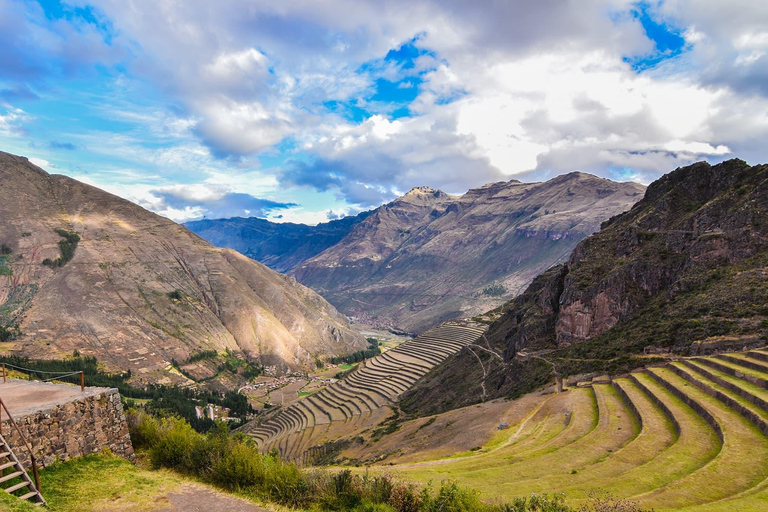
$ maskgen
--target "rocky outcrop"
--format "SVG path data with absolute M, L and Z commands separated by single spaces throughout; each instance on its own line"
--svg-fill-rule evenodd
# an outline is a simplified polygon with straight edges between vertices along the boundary
M 635 183 L 618 183 L 581 173 L 571 173 L 543 183 L 500 182 L 473 189 L 458 198 L 427 187 L 415 188 L 402 197 L 377 209 L 349 233 L 342 241 L 290 271 L 298 280 L 319 292 L 342 311 L 361 320 L 418 332 L 452 318 L 472 316 L 502 304 L 522 291 L 535 276 L 556 262 L 565 260 L 577 243 L 598 228 L 601 222 L 627 209 L 642 197 L 645 188 Z
M 697 354 L 719 349 L 751 347 L 768 341 L 768 286 L 764 278 L 768 273 L 768 165 L 750 166 L 740 160 L 732 160 L 713 166 L 703 162 L 673 171 L 650 185 L 644 198 L 628 211 L 605 222 L 599 232 L 583 240 L 572 253 L 566 265 L 555 267 L 540 275 L 522 295 L 504 306 L 502 316 L 488 329 L 487 345 L 505 354 L 502 362 L 487 358 L 485 381 L 495 383 L 493 396 L 509 396 L 530 388 L 530 382 L 541 377 L 540 361 L 548 363 L 551 374 L 569 375 L 599 371 L 612 373 L 623 372 L 648 362 L 638 354 Z M 435 370 L 403 402 L 418 412 L 423 397 L 437 393 L 477 364 L 473 355 L 463 352 Z M 478 396 L 479 382 L 456 396 L 453 405 L 472 403 Z M 538 364 L 529 365 L 531 353 Z
M 282 370 L 312 367 L 317 356 L 354 352 L 367 346 L 363 337 L 349 327 L 347 320 L 320 296 L 289 278 L 229 249 L 217 249 L 183 227 L 118 197 L 63 176 L 50 175 L 22 158 L 0 152 L 0 240 L 5 254 L 0 255 L 0 326 L 5 334 L 4 349 L 34 358 L 63 358 L 78 350 L 82 355 L 95 356 L 112 371 L 131 371 L 135 380 L 166 383 L 189 383 L 170 363 L 182 363 L 202 351 L 228 352 Z M 62 254 L 67 233 L 75 233 L 80 237 L 70 262 L 54 263 Z

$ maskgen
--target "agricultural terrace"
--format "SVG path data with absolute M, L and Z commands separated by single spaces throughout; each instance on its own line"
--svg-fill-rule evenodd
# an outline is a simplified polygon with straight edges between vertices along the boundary
M 585 504 L 590 493 L 607 491 L 618 497 L 631 499 L 644 508 L 707 511 L 768 511 L 768 350 L 754 350 L 749 352 L 683 359 L 611 379 L 610 383 L 595 383 L 540 397 L 540 403 L 508 429 L 498 431 L 493 439 L 484 446 L 458 457 L 386 466 L 386 471 L 399 473 L 408 478 L 425 482 L 451 479 L 480 490 L 484 499 L 507 498 L 535 493 L 565 493 L 571 506 Z

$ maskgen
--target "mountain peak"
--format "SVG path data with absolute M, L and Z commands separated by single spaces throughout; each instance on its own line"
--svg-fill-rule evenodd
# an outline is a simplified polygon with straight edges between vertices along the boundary
M 429 205 L 446 200 L 456 199 L 454 197 L 438 189 L 434 189 L 428 186 L 418 186 L 413 188 L 408 192 L 394 201 L 420 205 Z
M 438 189 L 434 189 L 428 186 L 416 186 L 404 195 L 407 196 L 416 196 L 420 197 L 425 196 L 433 196 L 437 197 L 446 194 Z

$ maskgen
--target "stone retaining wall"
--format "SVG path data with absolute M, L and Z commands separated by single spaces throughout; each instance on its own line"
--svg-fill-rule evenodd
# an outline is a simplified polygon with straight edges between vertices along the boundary
M 62 404 L 15 419 L 24 436 L 31 445 L 39 464 L 46 466 L 57 460 L 63 460 L 101 451 L 108 447 L 113 453 L 133 461 L 135 457 L 118 389 L 108 389 L 102 393 Z M 30 465 L 29 453 L 24 447 L 17 432 L 12 426 L 3 411 L 2 434 L 26 468 Z

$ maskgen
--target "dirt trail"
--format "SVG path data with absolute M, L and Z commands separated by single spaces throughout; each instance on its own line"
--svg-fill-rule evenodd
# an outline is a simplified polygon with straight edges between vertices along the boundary
M 221 493 L 201 486 L 185 485 L 157 501 L 162 508 L 155 509 L 159 512 L 212 512 L 216 511 L 239 512 L 271 512 L 267 509 L 259 507 L 243 499 Z

